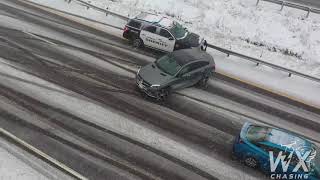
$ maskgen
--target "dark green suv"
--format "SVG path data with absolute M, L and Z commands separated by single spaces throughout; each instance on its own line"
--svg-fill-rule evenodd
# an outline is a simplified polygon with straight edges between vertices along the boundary
M 136 82 L 140 90 L 149 96 L 154 98 L 158 100 L 165 100 L 170 94 L 174 90 L 192 86 L 198 84 L 198 85 L 206 87 L 209 78 L 215 70 L 215 63 L 213 57 L 206 52 L 198 48 L 188 49 L 178 50 L 163 56 L 154 62 L 147 65 L 139 69 L 136 76 Z

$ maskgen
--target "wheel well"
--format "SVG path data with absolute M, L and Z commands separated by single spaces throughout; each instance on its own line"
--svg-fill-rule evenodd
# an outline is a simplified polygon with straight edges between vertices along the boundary
M 260 162 L 259 162 L 258 158 L 254 157 L 256 156 L 249 155 L 245 155 L 243 159 L 244 160 L 248 158 L 252 158 L 253 159 L 257 162 L 257 166 L 255 167 L 259 167 L 260 166 Z

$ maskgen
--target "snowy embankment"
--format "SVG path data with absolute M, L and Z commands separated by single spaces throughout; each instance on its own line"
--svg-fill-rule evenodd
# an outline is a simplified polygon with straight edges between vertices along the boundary
M 308 18 L 306 18 L 306 12 L 299 10 L 285 7 L 283 11 L 279 11 L 281 6 L 262 1 L 257 8 L 256 4 L 256 0 L 218 0 L 214 1 L 210 0 L 112 0 L 85 0 L 96 6 L 126 15 L 132 16 L 141 11 L 155 12 L 165 14 L 171 16 L 184 23 L 189 29 L 202 35 L 208 39 L 210 43 L 238 52 L 254 57 L 261 58 L 266 61 L 272 63 L 307 74 L 320 77 L 320 15 L 313 14 Z
M 60 170 L 56 169 L 45 162 L 32 155 L 28 152 L 15 145 L 3 138 L 0 138 L 0 180 L 61 180 L 59 179 L 69 180 L 74 179 L 61 172 Z
M 1 138 L 0 140 L 0 160 L 1 158 L 0 165 L 0 179 L 7 180 L 47 180 L 48 178 L 38 172 L 15 156 L 11 154 L 11 149 L 10 152 L 2 146 L 4 142 Z
M 306 12 L 300 10 L 289 8 L 285 8 L 281 12 L 279 5 L 263 2 L 257 7 L 254 0 L 227 0 L 221 1 L 201 0 L 145 0 L 141 1 L 137 0 L 82 0 L 98 7 L 127 16 L 131 17 L 142 11 L 165 14 L 174 18 L 181 22 L 191 31 L 196 32 L 203 36 L 212 44 L 251 56 L 262 59 L 265 61 L 320 78 L 320 15 L 311 14 L 309 18 L 305 18 Z M 80 8 L 70 8 L 64 0 L 51 1 L 43 0 L 33 0 L 31 1 L 52 7 L 116 26 L 124 27 L 124 22 L 111 16 L 106 16 L 102 13 L 92 9 Z M 72 0 L 71 5 L 79 4 Z

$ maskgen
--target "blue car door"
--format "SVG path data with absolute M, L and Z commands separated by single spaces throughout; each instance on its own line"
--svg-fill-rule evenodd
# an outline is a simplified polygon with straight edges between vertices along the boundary
M 261 153 L 259 157 L 260 167 L 265 173 L 269 174 L 271 169 L 270 168 L 270 157 L 269 152 L 272 151 L 274 152 L 274 149 L 273 148 L 268 146 L 264 144 L 259 144 L 256 146 L 261 149 Z

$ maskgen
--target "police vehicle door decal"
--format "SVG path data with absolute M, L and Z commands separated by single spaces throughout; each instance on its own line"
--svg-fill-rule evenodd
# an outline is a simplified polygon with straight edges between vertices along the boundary
M 159 47 L 159 48 L 164 51 L 171 52 L 174 50 L 175 43 L 176 41 L 175 39 L 169 31 L 163 28 L 161 28 L 158 33 L 159 33 L 158 38 L 159 42 L 163 45 Z

